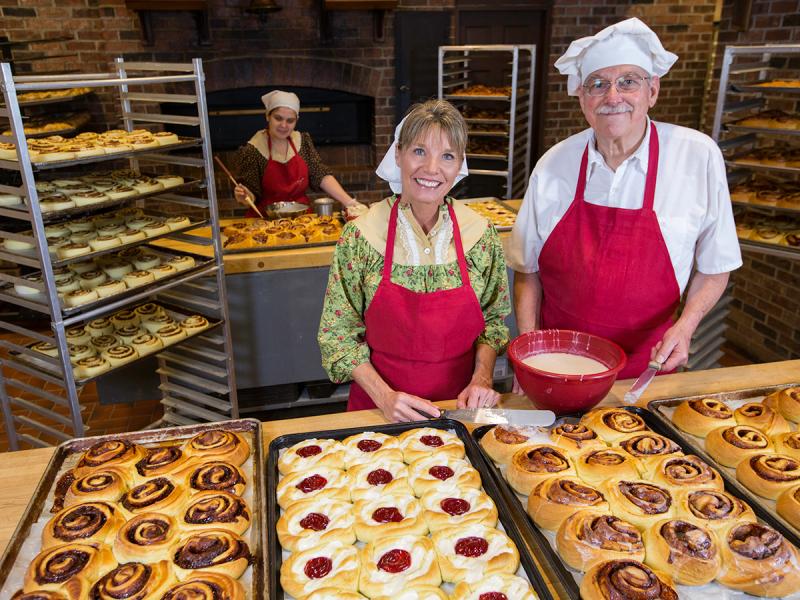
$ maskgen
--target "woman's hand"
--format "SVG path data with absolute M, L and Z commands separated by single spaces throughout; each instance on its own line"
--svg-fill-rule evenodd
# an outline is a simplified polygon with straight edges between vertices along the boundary
M 234 196 L 237 202 L 242 205 L 249 206 L 247 199 L 254 203 L 255 196 L 247 187 L 242 184 L 237 184 L 234 188 Z
M 420 397 L 397 391 L 390 391 L 381 398 L 379 406 L 387 420 L 394 422 L 403 422 L 423 420 L 433 418 L 437 418 L 440 414 L 440 410 L 433 404 L 429 401 Z
M 468 385 L 457 397 L 457 408 L 478 408 L 495 406 L 499 400 L 500 394 L 491 387 L 491 382 L 484 379 L 474 377 Z

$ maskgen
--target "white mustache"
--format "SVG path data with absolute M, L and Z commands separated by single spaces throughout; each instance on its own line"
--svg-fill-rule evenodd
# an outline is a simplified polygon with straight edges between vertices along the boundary
M 614 106 L 604 105 L 598 108 L 596 112 L 601 115 L 618 114 L 629 112 L 633 112 L 633 107 L 629 104 L 624 102 Z

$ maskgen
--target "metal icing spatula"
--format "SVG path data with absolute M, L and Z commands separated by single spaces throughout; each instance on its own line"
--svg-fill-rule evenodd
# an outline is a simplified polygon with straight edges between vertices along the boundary
M 555 420 L 555 415 L 552 411 L 543 410 L 479 408 L 477 409 L 465 409 L 445 410 L 441 411 L 440 418 L 447 418 L 481 424 L 505 424 L 522 427 L 529 426 L 550 426 Z
M 623 401 L 627 404 L 635 404 L 661 368 L 661 363 L 654 361 L 650 361 L 647 368 L 637 379 L 629 391 L 625 393 Z

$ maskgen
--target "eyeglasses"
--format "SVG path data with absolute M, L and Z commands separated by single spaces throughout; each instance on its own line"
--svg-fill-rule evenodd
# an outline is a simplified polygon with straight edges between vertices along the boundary
M 633 74 L 625 74 L 618 78 L 613 82 L 616 88 L 619 93 L 628 94 L 638 91 L 641 87 L 643 82 L 650 79 L 649 77 L 643 77 Z M 601 97 L 608 93 L 612 85 L 611 81 L 600 78 L 593 78 L 582 85 L 588 95 L 594 97 Z

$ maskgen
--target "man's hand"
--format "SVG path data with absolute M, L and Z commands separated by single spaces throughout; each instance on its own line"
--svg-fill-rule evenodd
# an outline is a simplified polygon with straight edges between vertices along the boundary
M 478 408 L 495 406 L 499 400 L 500 394 L 493 389 L 490 382 L 474 378 L 463 391 L 457 396 L 457 408 Z
M 428 400 L 407 393 L 396 391 L 391 391 L 382 398 L 379 403 L 379 407 L 387 419 L 392 422 L 403 422 L 423 420 L 431 418 L 438 418 L 440 414 L 440 410 Z
M 680 366 L 685 365 L 688 361 L 688 353 L 694 328 L 687 325 L 679 319 L 675 324 L 666 331 L 661 341 L 656 344 L 651 351 L 651 360 L 654 360 L 662 364 L 662 371 L 667 372 L 671 371 Z
M 255 196 L 247 187 L 242 184 L 237 184 L 234 188 L 234 196 L 237 202 L 242 205 L 249 206 L 247 199 L 254 203 Z

